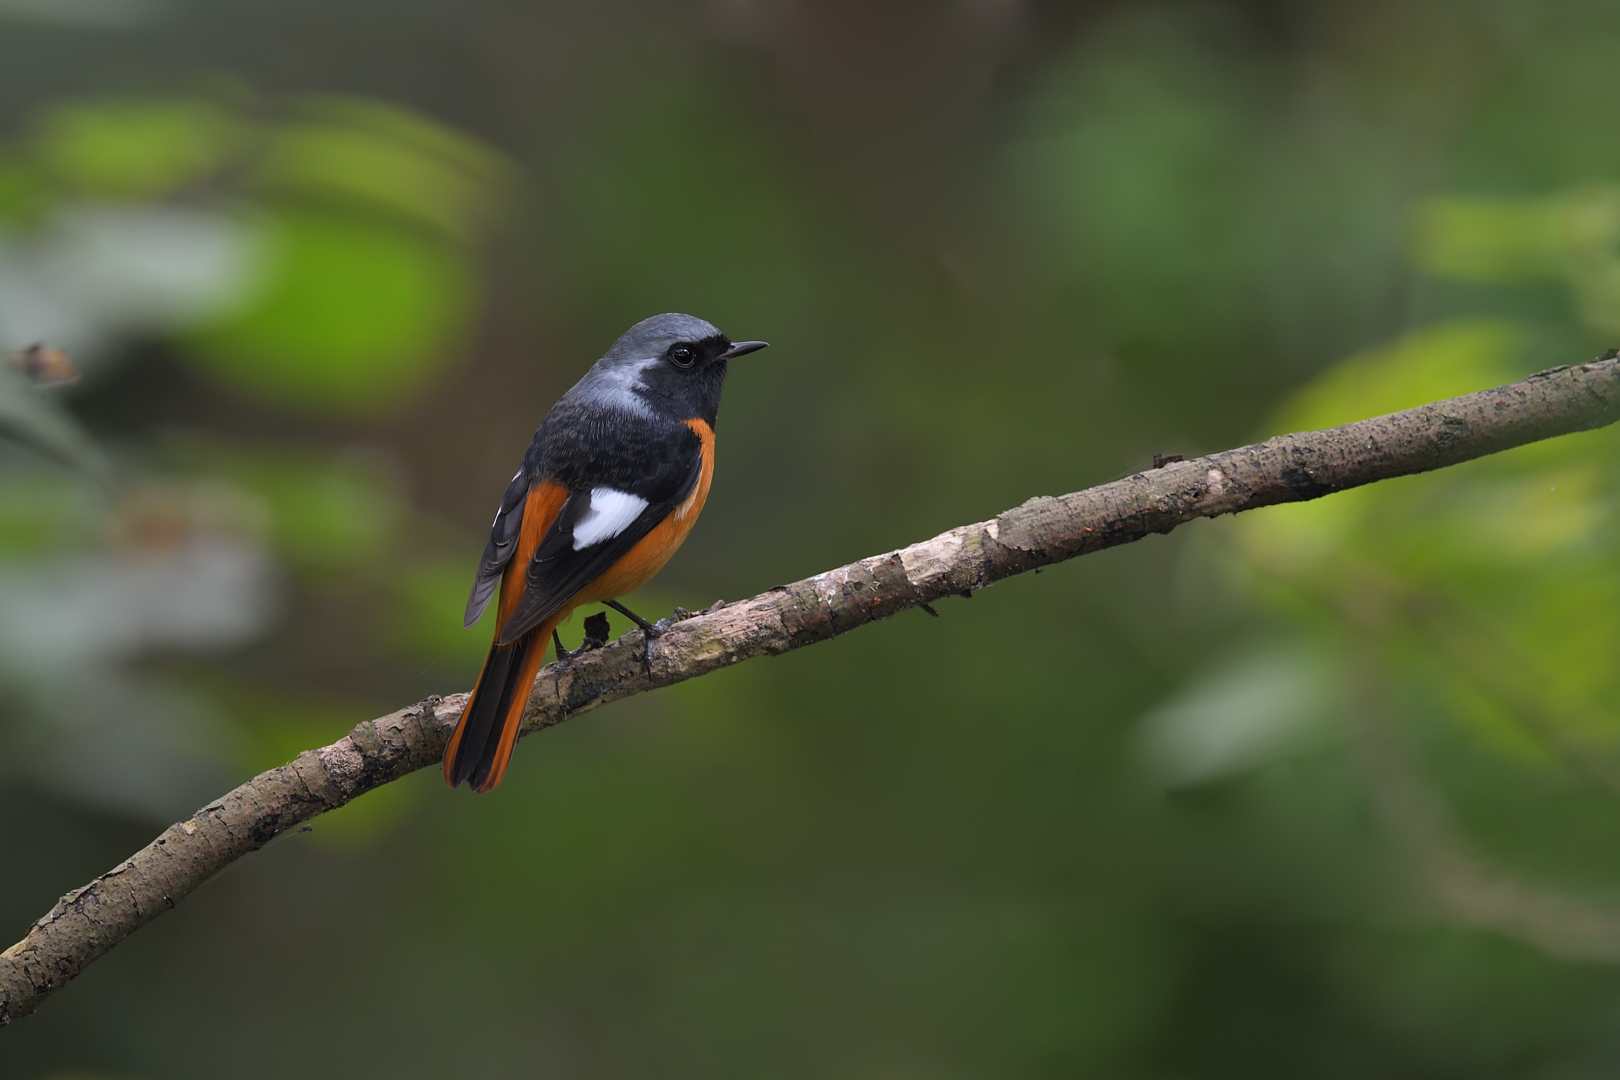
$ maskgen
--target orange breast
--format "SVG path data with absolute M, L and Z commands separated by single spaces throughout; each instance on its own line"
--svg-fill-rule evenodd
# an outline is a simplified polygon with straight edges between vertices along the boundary
M 709 493 L 714 466 L 715 436 L 709 424 L 700 419 L 690 419 L 686 424 L 700 439 L 701 466 L 698 480 L 692 492 L 680 506 L 633 547 L 606 572 L 583 588 L 573 602 L 579 604 L 619 597 L 635 591 L 658 573 L 681 547 L 701 513 Z

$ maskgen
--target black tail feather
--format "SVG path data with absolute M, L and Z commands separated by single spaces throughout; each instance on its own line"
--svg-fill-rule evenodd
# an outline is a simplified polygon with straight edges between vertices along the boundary
M 452 764 L 447 773 L 453 787 L 472 779 L 475 787 L 487 778 L 497 750 L 503 720 L 511 701 L 526 642 L 519 641 L 511 644 L 493 646 L 488 655 L 473 698 L 468 707 L 464 721 L 465 726 Z

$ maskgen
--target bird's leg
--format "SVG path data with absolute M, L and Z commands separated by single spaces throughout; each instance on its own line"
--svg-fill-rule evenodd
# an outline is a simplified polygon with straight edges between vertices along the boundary
M 610 608 L 627 617 L 645 633 L 655 637 L 661 632 L 654 624 L 649 622 L 617 601 L 610 599 L 603 602 L 605 606 Z
M 650 650 L 652 641 L 663 633 L 663 628 L 644 619 L 615 600 L 604 600 L 604 605 L 627 617 L 640 628 L 644 635 L 642 654 L 643 667 L 647 674 L 651 675 Z
M 560 661 L 566 662 L 570 661 L 587 650 L 588 642 L 584 643 L 576 650 L 570 651 L 565 647 L 557 630 L 553 629 L 552 634 L 556 657 Z
M 570 652 L 564 647 L 557 629 L 553 629 L 553 639 L 558 660 L 569 661 L 586 652 L 600 648 L 607 643 L 609 632 L 609 625 L 605 615 L 598 613 L 587 618 L 584 623 L 584 637 L 580 647 Z

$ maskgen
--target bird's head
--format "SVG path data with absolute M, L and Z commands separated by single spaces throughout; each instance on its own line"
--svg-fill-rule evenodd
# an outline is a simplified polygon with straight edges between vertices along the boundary
M 587 378 L 602 393 L 630 396 L 661 412 L 677 414 L 680 420 L 699 417 L 714 425 L 729 361 L 767 347 L 764 341 L 733 341 L 711 322 L 688 314 L 668 313 L 645 318 L 626 331 L 597 363 Z

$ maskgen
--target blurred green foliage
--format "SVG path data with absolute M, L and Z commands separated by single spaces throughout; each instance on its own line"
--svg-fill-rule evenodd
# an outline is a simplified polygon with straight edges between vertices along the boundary
M 273 110 L 211 100 L 80 100 L 43 109 L 31 139 L 12 150 L 14 182 L 0 184 L 0 219 L 10 216 L 35 225 L 19 235 L 47 233 L 53 215 L 65 218 L 97 205 L 154 206 L 145 235 L 122 238 L 124 243 L 168 243 L 170 259 L 185 259 L 184 244 L 198 242 L 156 207 L 183 204 L 194 214 L 190 229 L 206 223 L 230 252 L 230 283 L 221 291 L 217 277 L 195 283 L 199 298 L 178 322 L 157 329 L 188 344 L 184 354 L 211 374 L 254 394 L 308 408 L 345 412 L 385 410 L 418 390 L 448 360 L 451 343 L 466 332 L 475 295 L 469 251 L 506 183 L 508 168 L 493 150 L 404 110 L 345 98 L 317 96 L 289 101 Z M 96 300 L 64 281 L 58 301 L 75 320 L 62 329 L 81 348 L 95 349 Z
M 72 352 L 83 380 L 44 390 L 0 367 L 0 802 L 15 827 L 1 906 L 14 929 L 224 788 L 375 715 L 472 680 L 489 631 L 459 621 L 492 503 L 545 408 L 628 322 L 657 310 L 693 310 L 774 347 L 732 373 L 714 496 L 688 549 L 633 607 L 651 614 L 745 594 L 1150 462 L 1416 405 L 1592 355 L 1620 335 L 1620 154 L 1611 82 L 1620 16 L 1595 0 L 1337 8 L 1257 4 L 589 7 L 173 4 L 109 8 L 0 3 L 0 351 L 43 339 Z M 11 1076 L 493 1075 L 1599 1077 L 1615 1072 L 1620 991 L 1620 682 L 1620 435 L 1608 430 L 1137 543 L 842 639 L 613 706 L 527 742 L 498 796 L 452 797 L 428 771 L 370 795 L 238 864 L 0 1037 L 0 1074 Z
M 404 232 L 349 222 L 343 215 L 284 214 L 259 226 L 253 242 L 261 246 L 264 283 L 243 299 L 241 308 L 200 329 L 196 349 L 217 357 L 212 370 L 230 381 L 265 394 L 327 409 L 379 408 L 419 387 L 424 377 L 443 361 L 440 351 L 465 322 L 469 285 L 464 270 L 440 257 L 439 251 Z
M 51 178 L 53 188 L 80 196 L 136 199 L 161 197 L 222 169 L 239 148 L 242 127 L 226 109 L 206 101 L 108 101 L 67 103 L 49 110 L 39 119 L 32 152 L 42 170 Z

